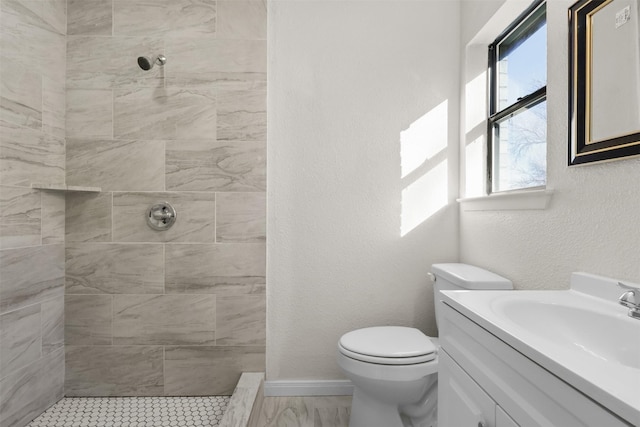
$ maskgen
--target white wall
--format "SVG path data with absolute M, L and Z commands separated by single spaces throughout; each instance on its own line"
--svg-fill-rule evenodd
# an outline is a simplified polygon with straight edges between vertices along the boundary
M 336 342 L 342 334 L 354 328 L 388 324 L 412 325 L 434 334 L 432 288 L 426 277 L 432 263 L 458 259 L 458 214 L 455 202 L 458 186 L 458 135 L 459 3 L 451 0 L 390 1 L 272 1 L 269 8 L 268 239 L 268 299 L 267 374 L 269 380 L 343 378 L 335 362 Z M 411 211 L 411 201 L 427 204 Z M 403 150 L 401 169 L 401 137 Z
M 640 210 L 640 162 L 638 158 L 579 167 L 567 167 L 567 90 L 568 86 L 567 21 L 567 10 L 573 1 L 553 0 L 548 2 L 548 187 L 556 191 L 547 210 L 535 211 L 460 211 L 460 244 L 461 260 L 491 269 L 512 279 L 517 288 L 527 289 L 546 288 L 567 288 L 571 271 L 585 271 L 640 283 L 640 228 L 637 223 Z M 462 27 L 480 28 L 475 19 L 481 14 L 462 12 Z M 496 5 L 487 2 L 485 6 L 494 10 Z M 469 5 L 463 2 L 463 9 Z M 462 40 L 463 46 L 469 40 Z

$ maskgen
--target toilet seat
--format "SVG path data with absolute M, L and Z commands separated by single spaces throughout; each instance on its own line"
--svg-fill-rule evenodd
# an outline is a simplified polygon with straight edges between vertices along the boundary
M 346 356 L 359 361 L 383 365 L 411 365 L 433 361 L 436 357 L 436 348 L 430 338 L 415 328 L 392 326 L 372 327 L 352 331 L 342 336 L 338 344 L 339 352 Z

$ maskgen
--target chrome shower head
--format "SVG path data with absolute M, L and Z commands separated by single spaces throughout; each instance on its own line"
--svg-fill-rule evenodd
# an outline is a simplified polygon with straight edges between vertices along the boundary
M 145 71 L 151 70 L 155 64 L 162 66 L 166 63 L 166 57 L 163 55 L 157 55 L 152 61 L 150 58 L 143 56 L 138 57 L 137 62 L 141 69 Z

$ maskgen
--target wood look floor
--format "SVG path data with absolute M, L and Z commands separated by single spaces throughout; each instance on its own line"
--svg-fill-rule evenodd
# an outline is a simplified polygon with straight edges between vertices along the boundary
M 352 396 L 317 396 L 315 397 L 265 397 L 257 421 L 257 426 L 264 427 L 348 427 Z

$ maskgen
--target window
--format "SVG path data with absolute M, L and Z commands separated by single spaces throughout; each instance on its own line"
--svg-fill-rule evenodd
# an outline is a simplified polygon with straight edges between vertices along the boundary
M 489 77 L 488 160 L 488 187 L 489 193 L 545 186 L 546 182 L 546 73 L 546 2 L 537 0 L 489 46 Z

